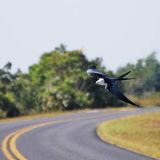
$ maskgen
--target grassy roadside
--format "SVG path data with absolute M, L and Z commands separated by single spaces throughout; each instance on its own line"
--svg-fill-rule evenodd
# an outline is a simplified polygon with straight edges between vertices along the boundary
M 54 111 L 47 113 L 40 113 L 28 115 L 19 116 L 19 117 L 8 118 L 4 118 L 0 119 L 0 123 L 3 122 L 11 122 L 15 121 L 28 120 L 42 118 L 44 118 L 56 116 L 76 113 L 81 112 L 94 112 L 98 110 L 98 111 L 105 112 L 113 112 L 118 111 L 133 110 L 136 108 L 132 107 L 128 106 L 130 107 L 110 107 L 102 109 L 82 109 L 78 110 L 66 111 L 56 111 L 52 112 Z
M 104 122 L 98 126 L 97 131 L 98 135 L 104 140 L 122 147 L 151 156 L 156 158 L 160 158 L 160 112 L 158 113 L 147 113 L 143 115 L 135 116 L 131 116 L 126 118 L 122 118 L 117 120 L 112 120 L 108 122 Z
M 44 113 L 34 114 L 21 116 L 17 117 L 9 118 L 4 118 L 0 119 L 0 122 L 11 122 L 15 121 L 28 120 L 42 118 L 44 118 L 56 116 L 67 114 L 71 114 L 72 112 L 67 111 L 69 112 L 55 111 L 57 112 Z
M 139 104 L 146 107 L 151 106 L 160 106 L 160 100 L 159 96 L 160 98 L 160 93 L 159 92 L 157 93 L 150 93 L 148 96 L 147 94 L 142 96 L 143 97 L 137 97 L 132 95 L 131 97 L 130 95 L 130 99 L 131 99 L 138 104 Z

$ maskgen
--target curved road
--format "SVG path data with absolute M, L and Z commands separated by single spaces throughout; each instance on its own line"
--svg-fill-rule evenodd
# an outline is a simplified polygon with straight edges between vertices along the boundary
M 8 160 L 6 159 L 15 160 L 19 159 L 22 160 L 28 159 L 31 160 L 149 160 L 154 159 L 140 154 L 139 154 L 126 150 L 104 142 L 100 140 L 96 133 L 96 129 L 97 125 L 103 121 L 131 115 L 139 114 L 147 112 L 160 112 L 160 107 L 153 107 L 155 108 L 140 109 L 124 111 L 95 111 L 71 114 L 69 115 L 64 115 L 56 117 L 44 118 L 32 120 L 26 120 L 15 122 L 0 122 L 0 139 L 1 143 L 0 160 Z

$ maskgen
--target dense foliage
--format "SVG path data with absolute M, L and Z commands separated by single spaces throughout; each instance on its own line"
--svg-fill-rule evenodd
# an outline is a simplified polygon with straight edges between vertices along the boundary
M 92 60 L 88 60 L 81 50 L 67 51 L 64 45 L 61 45 L 52 51 L 48 53 L 44 53 L 40 58 L 39 64 L 35 64 L 29 67 L 29 71 L 27 74 L 23 73 L 19 70 L 13 75 L 10 71 L 12 64 L 8 62 L 0 71 L 0 117 L 8 117 L 32 113 L 53 111 L 54 110 L 68 110 L 88 108 L 95 108 L 111 106 L 118 106 L 123 104 L 108 93 L 105 92 L 103 87 L 96 86 L 92 80 L 92 77 L 90 77 L 85 73 L 88 67 L 93 64 L 97 65 L 98 69 L 106 73 L 110 76 L 114 76 L 113 72 L 107 70 L 101 63 L 102 59 L 98 58 Z M 122 88 L 130 94 L 143 95 L 146 91 L 149 92 L 160 91 L 160 62 L 156 59 L 156 55 L 157 54 L 153 53 L 146 58 L 138 60 L 136 64 L 128 64 L 124 67 L 119 68 L 116 74 L 119 75 L 129 70 L 132 70 L 131 76 L 138 78 L 132 81 L 121 84 Z
M 136 64 L 131 64 L 129 63 L 125 66 L 118 69 L 117 73 L 123 73 L 129 70 L 133 71 L 130 74 L 131 77 L 135 77 L 136 79 L 132 81 L 127 82 L 123 84 L 126 91 L 131 94 L 141 95 L 146 94 L 149 92 L 159 92 L 160 90 L 160 63 L 156 58 L 156 53 L 154 52 L 147 57 L 143 59 L 139 59 Z

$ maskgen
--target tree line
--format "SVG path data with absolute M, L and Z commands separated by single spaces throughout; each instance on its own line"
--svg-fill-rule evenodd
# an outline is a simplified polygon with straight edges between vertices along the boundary
M 48 53 L 44 53 L 40 58 L 39 63 L 33 65 L 29 67 L 28 73 L 23 73 L 20 69 L 16 73 L 12 73 L 11 70 L 12 65 L 9 61 L 4 67 L 0 69 L 0 117 L 10 117 L 27 114 L 52 111 L 59 110 L 68 110 L 90 108 L 101 108 L 111 106 L 121 106 L 125 104 L 118 100 L 108 93 L 104 91 L 104 88 L 99 86 L 95 85 L 94 78 L 87 75 L 86 72 L 87 68 L 94 63 L 98 69 L 106 73 L 107 75 L 115 77 L 115 75 L 120 75 L 129 70 L 132 71 L 129 77 L 135 77 L 136 79 L 131 81 L 120 84 L 122 90 L 126 92 L 131 95 L 142 96 L 147 93 L 160 92 L 160 63 L 156 57 L 156 53 L 152 53 L 147 57 L 143 59 L 139 59 L 135 64 L 128 63 L 128 64 L 124 66 L 119 68 L 116 72 L 106 69 L 102 64 L 102 58 L 96 58 L 92 60 L 88 60 L 81 50 L 76 50 L 68 51 L 64 45 L 59 45 L 61 46 L 57 47 L 52 51 Z

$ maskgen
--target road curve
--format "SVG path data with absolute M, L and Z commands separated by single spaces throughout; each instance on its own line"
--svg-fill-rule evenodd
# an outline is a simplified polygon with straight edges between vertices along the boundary
M 0 139 L 1 143 L 0 160 L 18 160 L 16 159 L 24 160 L 28 159 L 29 160 L 152 160 L 152 158 L 139 154 L 126 150 L 104 142 L 100 140 L 96 133 L 96 129 L 97 125 L 103 121 L 109 120 L 130 115 L 140 114 L 147 112 L 160 112 L 160 107 L 153 107 L 155 108 L 138 109 L 134 110 L 122 111 L 106 111 L 104 112 L 100 111 L 77 113 L 69 115 L 65 115 L 56 117 L 44 118 L 32 120 L 26 120 L 15 122 L 4 122 L 0 123 Z

